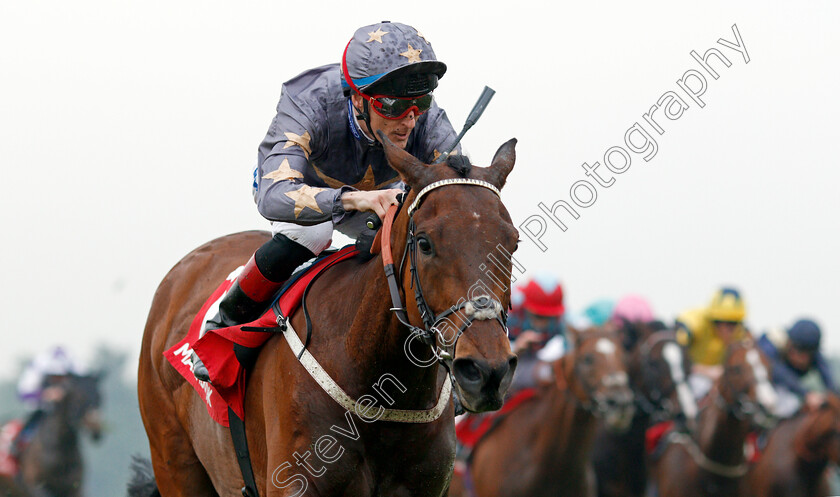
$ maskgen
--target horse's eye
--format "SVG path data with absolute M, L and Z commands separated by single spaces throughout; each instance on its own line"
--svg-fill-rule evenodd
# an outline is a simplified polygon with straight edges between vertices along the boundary
M 590 366 L 594 364 L 595 360 L 595 356 L 591 354 L 587 354 L 582 357 L 582 364 L 586 366 Z
M 419 236 L 417 240 L 417 245 L 420 250 L 423 254 L 430 255 L 432 252 L 432 246 L 429 240 L 424 236 Z

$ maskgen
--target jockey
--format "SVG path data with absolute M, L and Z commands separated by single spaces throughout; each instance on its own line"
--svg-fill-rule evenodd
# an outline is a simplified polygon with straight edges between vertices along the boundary
M 257 250 L 220 303 L 218 316 L 208 320 L 204 329 L 215 329 L 244 323 L 258 318 L 266 309 L 274 296 L 295 269 L 330 246 L 334 228 L 354 239 L 365 231 L 366 210 L 382 217 L 404 189 L 398 173 L 389 166 L 377 133 L 382 132 L 395 144 L 424 162 L 431 163 L 454 142 L 457 135 L 443 110 L 435 104 L 432 92 L 446 71 L 446 64 L 437 60 L 431 45 L 415 27 L 384 21 L 357 30 L 345 48 L 339 62 L 308 70 L 283 84 L 276 114 L 258 151 L 258 163 L 254 173 L 254 197 L 259 213 L 270 221 L 273 238 Z M 197 379 L 209 381 L 207 369 L 194 353 L 193 368 Z
M 53 346 L 39 353 L 25 367 L 18 382 L 17 389 L 19 398 L 30 411 L 37 411 L 47 402 L 54 401 L 63 394 L 63 390 L 58 384 L 67 376 L 73 374 L 80 374 L 80 369 L 75 361 L 65 349 L 59 346 Z
M 728 287 L 723 287 L 716 291 L 707 307 L 684 312 L 677 319 L 675 324 L 677 340 L 680 344 L 688 348 L 689 355 L 692 361 L 692 374 L 689 381 L 697 398 L 703 397 L 711 387 L 713 383 L 723 372 L 723 363 L 726 351 L 730 344 L 747 337 L 748 333 L 743 324 L 746 314 L 746 309 L 743 298 L 738 290 Z
M 43 414 L 50 404 L 61 399 L 66 393 L 64 388 L 61 384 L 68 375 L 81 374 L 81 370 L 74 358 L 62 346 L 52 346 L 36 355 L 25 367 L 18 382 L 17 389 L 18 397 L 26 407 L 28 412 L 19 435 L 16 438 L 12 452 L 16 456 L 20 449 L 33 435 Z
M 825 391 L 838 391 L 829 365 L 820 351 L 821 333 L 820 327 L 811 319 L 800 319 L 786 330 L 773 330 L 762 335 L 757 344 L 772 362 L 771 379 L 781 398 L 792 400 L 788 402 L 780 402 L 780 409 L 782 404 L 790 406 L 777 414 L 785 416 L 793 414 L 803 402 L 811 408 L 818 408 L 825 400 Z M 809 388 L 807 379 L 812 376 L 818 377 L 820 385 L 815 385 L 816 389 Z
M 625 350 L 630 350 L 637 340 L 639 331 L 637 326 L 653 322 L 654 318 L 651 306 L 646 298 L 636 295 L 626 295 L 616 302 L 607 326 L 612 329 L 619 330 Z
M 522 296 L 521 308 L 513 310 L 508 320 L 508 326 L 512 342 L 511 348 L 518 357 L 518 365 L 510 388 L 511 392 L 534 386 L 537 379 L 537 365 L 541 362 L 550 362 L 563 355 L 567 347 L 563 317 L 564 313 L 563 292 L 562 287 L 555 277 L 544 272 L 535 276 L 519 289 Z

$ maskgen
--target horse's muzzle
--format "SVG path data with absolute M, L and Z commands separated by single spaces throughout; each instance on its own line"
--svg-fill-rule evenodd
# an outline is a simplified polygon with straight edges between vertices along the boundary
M 511 355 L 507 361 L 494 365 L 483 359 L 467 358 L 458 358 L 453 361 L 453 375 L 462 405 L 467 410 L 471 412 L 479 412 L 492 411 L 501 408 L 506 393 L 511 383 L 517 363 L 517 356 Z

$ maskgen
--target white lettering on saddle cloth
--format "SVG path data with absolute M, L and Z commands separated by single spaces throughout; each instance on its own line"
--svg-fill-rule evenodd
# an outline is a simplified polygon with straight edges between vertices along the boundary
M 193 351 L 189 343 L 186 342 L 174 352 L 174 356 L 181 356 L 181 363 L 189 367 L 191 373 L 194 371 L 194 366 L 192 360 Z M 205 393 L 205 401 L 209 407 L 212 407 L 211 396 L 213 392 L 208 382 L 198 380 L 199 385 Z

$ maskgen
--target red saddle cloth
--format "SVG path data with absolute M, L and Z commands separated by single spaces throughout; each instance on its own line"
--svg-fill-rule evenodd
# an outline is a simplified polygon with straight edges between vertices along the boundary
M 460 444 L 471 451 L 476 445 L 490 430 L 493 426 L 505 416 L 526 401 L 532 398 L 536 395 L 536 389 L 528 388 L 520 391 L 508 399 L 498 411 L 488 413 L 476 414 L 468 414 L 456 423 L 456 436 Z
M 275 300 L 276 304 L 257 320 L 230 327 L 207 331 L 200 339 L 200 331 L 207 317 L 212 318 L 217 311 L 217 304 L 232 285 L 239 270 L 233 272 L 209 297 L 193 320 L 184 339 L 163 353 L 172 365 L 195 389 L 204 401 L 212 419 L 224 426 L 229 426 L 228 407 L 232 409 L 240 419 L 244 419 L 243 401 L 245 392 L 247 372 L 237 359 L 234 352 L 234 344 L 250 348 L 258 348 L 274 335 L 269 333 L 242 331 L 242 327 L 277 327 L 277 316 L 275 308 L 279 307 L 283 316 L 290 316 L 298 307 L 308 283 L 320 273 L 336 263 L 354 256 L 359 252 L 353 246 L 349 246 L 318 260 L 287 284 Z M 209 371 L 213 384 L 197 380 L 192 372 L 191 356 L 194 349 Z
M 649 455 L 653 455 L 658 447 L 663 437 L 674 427 L 674 421 L 666 421 L 660 422 L 649 427 L 645 433 L 645 443 L 646 453 Z
M 14 454 L 14 450 L 15 440 L 21 432 L 24 426 L 23 420 L 15 419 L 4 424 L 0 430 L 0 475 L 5 475 L 13 478 L 17 475 L 19 467 L 18 462 Z

